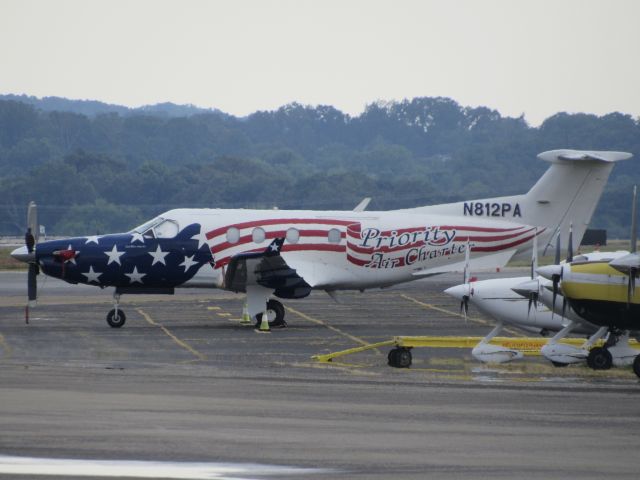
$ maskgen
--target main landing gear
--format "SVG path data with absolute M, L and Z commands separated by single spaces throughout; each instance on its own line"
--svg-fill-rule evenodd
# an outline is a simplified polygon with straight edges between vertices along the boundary
M 285 319 L 284 321 L 285 313 L 285 309 L 281 302 L 273 299 L 269 299 L 266 305 L 266 312 L 269 325 L 270 328 L 283 328 L 287 326 Z M 259 313 L 255 316 L 256 320 L 255 328 L 259 328 L 262 320 L 263 313 Z
M 611 354 L 607 348 L 603 347 L 595 347 L 590 350 L 586 360 L 588 365 L 591 369 L 598 370 L 607 370 L 611 368 L 613 364 L 613 358 Z
M 412 363 L 412 356 L 411 349 L 407 347 L 396 347 L 391 350 L 388 355 L 388 365 L 397 368 L 409 368 Z
M 640 362 L 637 350 L 629 346 L 629 331 L 610 330 L 609 335 L 605 343 L 602 347 L 595 347 L 590 350 L 586 360 L 589 367 L 595 370 L 607 370 L 614 366 L 619 367 L 632 365 L 635 373 L 640 377 Z
M 126 320 L 126 316 L 124 312 L 119 308 L 119 304 L 120 294 L 114 293 L 114 309 L 110 310 L 107 315 L 106 320 L 110 327 L 115 328 L 120 328 L 125 324 Z

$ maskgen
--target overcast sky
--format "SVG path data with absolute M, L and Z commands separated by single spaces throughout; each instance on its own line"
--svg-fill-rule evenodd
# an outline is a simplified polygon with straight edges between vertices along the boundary
M 532 126 L 559 111 L 595 113 L 599 115 L 614 111 L 640 116 L 640 0 L 513 0 L 471 1 L 285 0 L 183 1 L 154 0 L 62 1 L 0 0 L 0 92 L 97 100 L 133 106 L 169 101 L 216 108 L 235 115 L 244 115 L 295 101 L 306 104 L 330 104 L 349 114 L 359 114 L 367 104 L 377 100 L 399 100 L 421 96 L 446 96 L 468 106 L 487 106 L 510 116 L 524 115 Z

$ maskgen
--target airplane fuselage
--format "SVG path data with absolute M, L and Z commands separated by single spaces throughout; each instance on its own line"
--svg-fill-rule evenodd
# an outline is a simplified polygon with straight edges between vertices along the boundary
M 628 284 L 628 276 L 611 267 L 608 261 L 593 262 L 573 264 L 563 270 L 561 288 L 563 293 L 567 298 L 572 308 L 579 316 L 596 325 L 616 328 L 626 330 L 638 330 L 640 326 L 640 291 L 636 290 L 629 299 Z
M 150 290 L 171 290 L 177 287 L 210 287 L 225 288 L 225 269 L 234 256 L 264 250 L 274 238 L 285 238 L 280 255 L 312 288 L 328 289 L 362 289 L 386 286 L 416 279 L 416 272 L 427 273 L 448 264 L 463 261 L 468 241 L 474 255 L 486 256 L 528 248 L 535 233 L 534 227 L 505 221 L 448 216 L 411 214 L 394 212 L 329 212 L 262 210 L 180 209 L 169 211 L 128 233 L 99 236 L 79 237 L 39 243 L 36 248 L 36 260 L 44 273 L 72 283 L 82 283 L 105 287 L 115 287 L 131 292 Z

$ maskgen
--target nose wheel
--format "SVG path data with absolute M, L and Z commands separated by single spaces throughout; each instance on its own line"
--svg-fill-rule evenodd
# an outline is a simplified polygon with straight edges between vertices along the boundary
M 121 310 L 111 309 L 107 315 L 106 320 L 110 327 L 115 328 L 120 328 L 125 324 L 126 318 L 125 312 Z
M 119 302 L 120 294 L 114 294 L 114 309 L 110 310 L 107 315 L 106 320 L 109 326 L 113 328 L 120 328 L 125 324 L 126 320 L 126 316 L 123 310 L 119 309 Z

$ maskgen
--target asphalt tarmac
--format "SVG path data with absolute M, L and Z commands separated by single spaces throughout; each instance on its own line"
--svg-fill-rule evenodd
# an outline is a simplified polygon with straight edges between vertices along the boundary
M 122 329 L 110 329 L 104 318 L 111 305 L 111 291 L 40 278 L 38 307 L 31 311 L 29 326 L 24 321 L 26 274 L 0 271 L 0 479 L 125 478 L 263 479 L 268 478 L 316 479 L 341 478 L 391 479 L 527 478 L 636 479 L 638 474 L 634 459 L 640 444 L 640 384 L 629 368 L 596 373 L 583 366 L 555 368 L 539 357 L 500 366 L 485 366 L 473 360 L 468 349 L 415 349 L 410 370 L 387 367 L 388 348 L 372 350 L 324 364 L 311 360 L 311 356 L 389 339 L 398 335 L 486 335 L 492 324 L 472 309 L 468 321 L 461 317 L 456 301 L 442 294 L 443 289 L 460 282 L 460 275 L 445 275 L 383 290 L 343 294 L 339 305 L 323 292 L 314 292 L 308 299 L 286 302 L 288 327 L 265 334 L 240 324 L 243 296 L 220 291 L 188 290 L 173 296 L 122 296 L 127 322 Z

